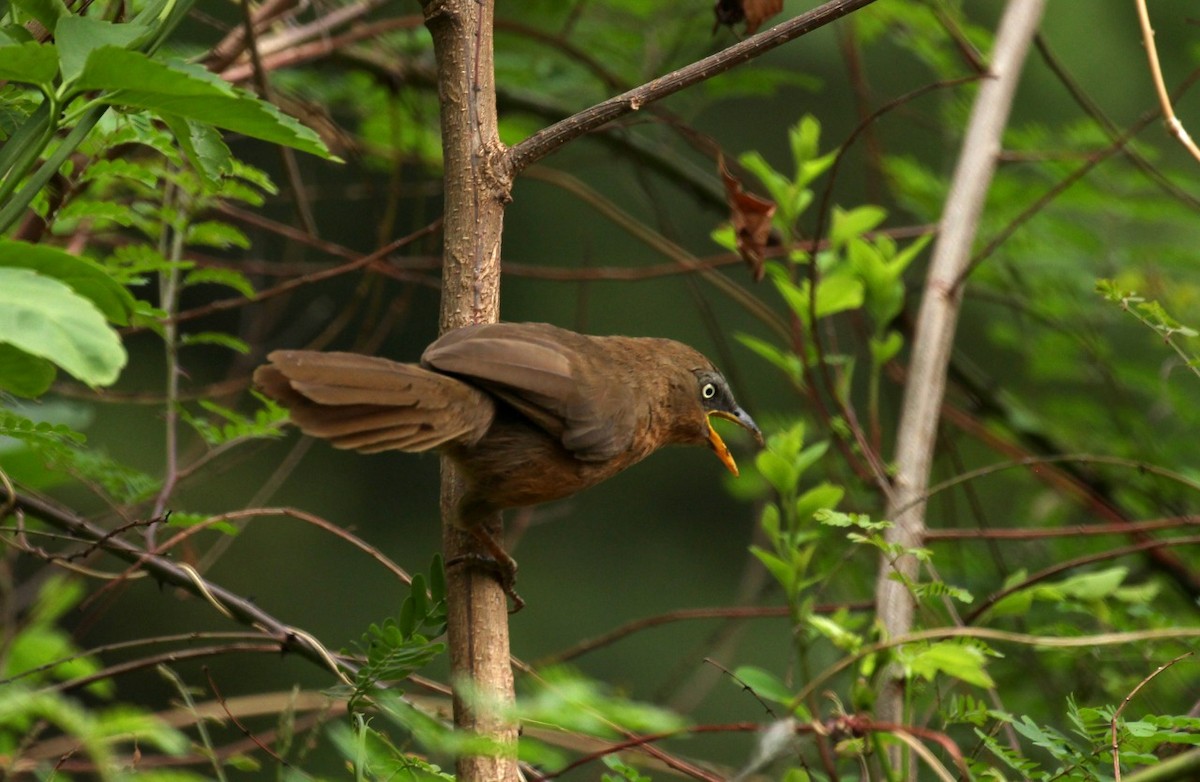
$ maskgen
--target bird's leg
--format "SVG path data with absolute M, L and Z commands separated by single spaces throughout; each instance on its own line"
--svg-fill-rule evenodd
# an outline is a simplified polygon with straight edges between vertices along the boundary
M 515 590 L 515 584 L 518 564 L 493 537 L 483 524 L 471 526 L 466 530 L 476 538 L 488 552 L 487 554 L 467 553 L 455 557 L 446 563 L 448 567 L 463 564 L 469 564 L 492 573 L 506 595 L 512 602 L 513 606 L 509 613 L 516 613 L 525 606 L 525 602 Z

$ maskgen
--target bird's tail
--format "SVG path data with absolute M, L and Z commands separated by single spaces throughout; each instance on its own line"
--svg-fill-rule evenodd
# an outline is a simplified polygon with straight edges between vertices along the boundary
M 306 434 L 329 440 L 335 447 L 371 453 L 387 450 L 424 451 L 448 444 L 472 444 L 485 434 L 495 415 L 495 404 L 487 394 L 458 380 L 414 365 L 350 353 L 282 350 L 269 354 L 268 363 L 255 370 L 254 381 L 259 390 L 288 408 L 292 421 Z

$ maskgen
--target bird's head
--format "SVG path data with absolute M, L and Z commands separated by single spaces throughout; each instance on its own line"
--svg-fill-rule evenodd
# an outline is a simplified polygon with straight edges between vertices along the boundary
M 718 417 L 733 421 L 751 433 L 759 444 L 763 444 L 763 437 L 759 428 L 753 420 L 736 402 L 725 378 L 715 369 L 692 370 L 695 377 L 697 399 L 704 413 L 705 439 L 708 445 L 731 473 L 738 476 L 738 468 L 727 446 L 712 425 L 712 417 Z

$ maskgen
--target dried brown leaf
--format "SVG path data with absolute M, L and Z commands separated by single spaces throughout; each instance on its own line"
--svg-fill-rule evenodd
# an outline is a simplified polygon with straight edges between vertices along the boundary
M 755 282 L 760 281 L 764 274 L 764 252 L 771 239 L 772 219 L 777 207 L 774 202 L 744 190 L 742 183 L 728 170 L 723 157 L 718 157 L 719 168 L 731 213 L 731 222 L 734 229 L 738 252 L 749 267 Z
M 782 11 L 782 0 L 717 0 L 713 10 L 716 20 L 714 31 L 722 24 L 732 26 L 744 20 L 746 22 L 745 35 L 752 35 L 757 31 L 763 22 Z

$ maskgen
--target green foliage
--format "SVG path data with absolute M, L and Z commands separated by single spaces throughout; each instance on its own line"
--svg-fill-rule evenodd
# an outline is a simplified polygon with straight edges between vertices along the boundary
M 181 416 L 209 446 L 222 446 L 246 440 L 280 437 L 280 426 L 287 420 L 287 411 L 272 400 L 256 393 L 255 397 L 263 404 L 251 417 L 208 400 L 200 400 L 197 405 L 212 415 L 211 419 L 202 418 L 190 412 L 180 404 L 179 411 Z M 186 345 L 197 343 L 185 340 Z M 226 337 L 216 333 L 215 337 Z
M 1177 705 L 1190 673 L 1147 682 L 1164 649 L 1146 644 L 1036 652 L 1010 640 L 933 639 L 886 648 L 867 606 L 882 560 L 911 555 L 923 564 L 919 579 L 902 579 L 922 628 L 980 625 L 1052 637 L 1191 625 L 1190 608 L 1155 560 L 1101 562 L 1027 584 L 1029 573 L 1111 544 L 1091 538 L 888 543 L 881 512 L 897 406 L 887 393 L 903 381 L 919 259 L 930 238 L 894 239 L 908 217 L 933 223 L 945 207 L 947 165 L 975 85 L 934 91 L 881 118 L 845 148 L 822 145 L 822 123 L 808 116 L 738 159 L 777 204 L 773 226 L 782 249 L 766 266 L 765 286 L 737 291 L 775 337 L 738 336 L 783 382 L 738 381 L 779 406 L 770 443 L 734 486 L 762 523 L 753 555 L 789 611 L 787 662 L 736 666 L 732 680 L 818 733 L 843 717 L 869 724 L 874 690 L 893 674 L 907 678 L 904 721 L 958 743 L 976 779 L 1097 780 L 1113 776 L 1109 732 L 1114 715 L 1125 768 L 1149 767 L 1175 748 L 1195 746 L 1200 724 Z M 161 45 L 190 8 L 188 0 L 70 6 L 58 0 L 17 0 L 0 8 L 0 233 L 40 236 L 40 245 L 0 239 L 0 467 L 23 491 L 69 481 L 87 484 L 127 520 L 178 502 L 177 479 L 218 513 L 241 500 L 210 488 L 202 468 L 242 443 L 277 435 L 284 413 L 271 405 L 192 398 L 185 382 L 210 378 L 209 357 L 261 356 L 264 333 L 311 334 L 315 310 L 262 325 L 247 308 L 235 334 L 182 308 L 224 296 L 214 313 L 260 298 L 259 282 L 230 257 L 279 251 L 226 217 L 228 204 L 262 207 L 276 190 L 266 174 L 237 160 L 220 129 L 328 157 L 314 133 L 192 63 L 205 62 L 192 40 L 168 56 Z M 1172 172 L 1145 133 L 1044 204 L 1035 200 L 1116 148 L 1101 119 L 1083 117 L 1009 128 L 971 273 L 948 403 L 974 427 L 943 426 L 933 469 L 938 481 L 1001 460 L 1083 453 L 1081 460 L 976 476 L 926 498 L 933 527 L 1093 523 L 1097 507 L 1131 520 L 1177 516 L 1194 504 L 1195 379 L 1178 382 L 1177 367 L 1197 373 L 1192 177 Z M 534 0 L 508 10 L 497 48 L 502 140 L 511 144 L 556 120 L 732 41 L 710 35 L 711 8 L 629 0 L 576 4 Z M 369 167 L 390 176 L 387 193 L 436 192 L 442 152 L 430 35 L 382 12 L 371 40 L 338 47 L 337 68 L 270 70 L 273 93 L 310 102 L 354 136 L 346 146 Z M 444 757 L 507 749 L 454 731 L 422 705 L 395 695 L 396 684 L 441 657 L 445 607 L 441 565 L 437 562 L 396 614 L 364 632 L 351 717 L 327 732 L 357 779 L 450 779 Z M 104 761 L 96 776 L 119 779 L 130 728 L 144 754 L 180 752 L 180 738 L 104 706 L 114 689 L 106 680 L 92 686 L 87 705 L 55 690 L 61 681 L 102 670 L 67 633 L 76 582 L 49 582 L 33 606 L 5 596 L 5 680 L 0 688 L 0 756 L 10 757 L 32 727 L 82 737 L 81 758 Z M 794 94 L 820 85 L 803 58 L 780 68 L 763 59 L 670 99 L 669 113 L 643 112 L 590 138 L 638 150 L 635 178 L 665 224 L 690 208 L 650 164 L 672 163 L 696 116 L 729 117 L 702 130 L 727 151 L 745 143 L 731 132 L 795 107 Z M 856 13 L 839 40 L 863 90 L 849 90 L 867 111 L 920 83 L 976 72 L 965 53 L 989 53 L 992 41 L 969 3 L 890 0 Z M 680 720 L 574 672 L 531 673 L 513 718 L 549 731 L 579 731 L 611 741 L 622 732 L 687 732 Z M 157 454 L 164 438 L 101 443 L 87 421 L 95 393 L 61 384 L 77 401 L 20 406 L 6 395 L 42 398 L 63 370 L 91 390 L 112 384 L 126 367 L 125 341 L 140 360 L 154 337 L 159 336 L 165 372 L 148 362 L 107 398 L 162 397 L 151 418 L 177 439 L 160 480 L 116 462 L 103 450 Z M 818 757 L 810 733 L 791 733 L 771 775 L 793 782 L 841 777 L 904 778 L 863 735 L 825 735 L 831 759 Z M 362 310 L 339 299 L 336 323 L 368 334 L 377 311 L 406 303 L 380 275 L 361 282 Z M 550 770 L 567 764 L 567 754 L 523 737 L 520 756 Z M 833 192 L 882 192 L 880 202 L 823 206 L 826 183 Z M 303 185 L 319 183 L 322 197 L 356 184 L 305 168 Z M 643 772 L 609 754 L 604 779 L 645 780 Z M 801 94 L 833 129 L 847 107 Z M 769 660 L 769 629 L 742 650 Z M 211 515 L 174 512 L 172 526 L 200 523 Z M 22 529 L 37 546 L 44 527 L 29 515 Z M 729 227 L 713 232 L 721 247 L 737 246 Z M 282 779 L 309 773 L 297 762 L 276 771 Z M 920 132 L 908 139 L 890 134 L 913 119 Z M 63 557 L 97 547 L 67 541 Z M 685 751 L 704 756 L 710 748 L 694 738 Z M 874 166 L 878 149 L 904 153 Z M 199 728 L 198 753 L 216 748 Z M 46 778 L 65 775 L 49 765 L 32 772 Z M 177 680 L 178 697 L 190 703 L 190 685 Z M 1037 112 L 1037 86 L 1021 111 Z M 986 611 L 962 617 L 979 596 Z M 304 252 L 291 234 L 287 256 Z M 1176 573 L 1193 566 L 1184 549 Z M 138 768 L 138 779 L 169 778 Z
M 1160 586 L 1153 582 L 1135 586 L 1124 585 L 1130 570 L 1123 565 L 1077 574 L 1055 581 L 1041 581 L 1007 595 L 992 606 L 990 612 L 993 618 L 1008 616 L 1025 616 L 1036 602 L 1053 604 L 1061 612 L 1074 612 L 1103 619 L 1112 617 L 1112 603 L 1124 603 L 1131 607 L 1149 605 L 1159 593 Z M 1024 583 L 1028 574 L 1024 569 L 1013 571 L 1006 582 L 1006 587 Z
M 386 733 L 376 729 L 361 715 L 355 715 L 353 727 L 341 723 L 330 726 L 328 733 L 334 745 L 353 770 L 356 780 L 384 780 L 403 779 L 415 782 L 449 782 L 455 778 L 437 766 L 412 753 L 405 752 L 390 741 Z M 398 709 L 386 711 L 389 717 Z
M 159 118 L 170 128 L 197 169 L 211 183 L 227 168 L 227 152 L 210 128 L 219 127 L 328 158 L 329 153 L 315 133 L 268 104 L 238 90 L 201 68 L 156 56 L 155 51 L 191 6 L 186 0 L 152 0 L 129 22 L 116 23 L 93 17 L 79 17 L 66 12 L 34 14 L 54 35 L 54 43 L 14 41 L 0 47 L 6 79 L 31 85 L 41 94 L 42 104 L 28 115 L 0 155 L 0 231 L 7 228 L 104 115 L 108 106 Z M 73 129 L 40 172 L 18 190 L 18 186 L 59 129 Z
M 733 673 L 734 680 L 749 688 L 758 697 L 771 702 L 790 705 L 794 699 L 794 692 L 772 672 L 755 666 L 739 666 Z
M 812 184 L 837 160 L 837 152 L 819 155 L 820 123 L 807 115 L 789 131 L 788 139 L 795 169 L 789 176 L 772 168 L 757 152 L 741 155 L 740 162 L 760 180 L 777 206 L 773 225 L 790 246 L 789 263 L 766 262 L 766 274 L 792 315 L 798 319 L 807 334 L 816 330 L 817 323 L 843 314 L 863 312 L 872 326 L 867 342 L 871 361 L 868 382 L 868 412 L 871 421 L 878 419 L 882 370 L 903 348 L 903 337 L 893 324 L 903 310 L 905 300 L 904 273 L 933 237 L 923 235 L 903 248 L 883 232 L 876 232 L 887 218 L 887 211 L 876 205 L 864 205 L 852 209 L 832 208 L 828 248 L 817 255 L 815 266 L 805 248 L 800 222 L 814 199 Z M 842 374 L 835 385 L 843 402 L 849 404 L 854 362 L 850 357 L 829 352 L 820 363 L 816 349 L 810 345 L 803 355 L 794 355 L 755 338 L 741 335 L 742 342 L 785 373 L 797 385 L 803 387 L 811 372 L 831 371 Z M 732 231 L 724 229 L 713 233 L 713 239 L 729 249 L 737 249 Z
M 381 682 L 393 684 L 403 680 L 445 652 L 445 644 L 431 640 L 445 633 L 446 613 L 446 587 L 444 569 L 440 555 L 435 555 L 427 578 L 421 574 L 414 574 L 408 595 L 402 604 L 398 617 L 371 624 L 356 647 L 364 660 L 355 677 L 355 685 L 348 699 L 352 709 L 364 699 L 375 699 Z
M 128 359 L 120 339 L 109 323 L 126 326 L 134 308 L 133 298 L 123 286 L 111 279 L 99 265 L 56 249 L 0 239 L 0 343 L 6 348 L 0 356 L 0 387 L 25 396 L 38 396 L 48 388 L 57 365 L 88 385 L 107 385 L 113 383 Z
M 603 782 L 644 782 L 650 782 L 651 778 L 642 774 L 634 767 L 623 762 L 616 755 L 605 755 L 602 759 L 606 767 L 615 773 L 600 775 Z
M 615 738 L 626 732 L 654 734 L 679 731 L 687 724 L 680 716 L 664 708 L 635 701 L 615 693 L 611 689 L 568 668 L 557 667 L 537 672 L 538 676 L 528 681 L 528 690 L 519 696 L 513 716 L 524 723 L 596 737 Z
M 1122 310 L 1130 314 L 1143 325 L 1154 331 L 1171 349 L 1175 351 L 1193 373 L 1200 377 L 1200 354 L 1190 347 L 1191 341 L 1200 335 L 1200 331 L 1187 326 L 1171 316 L 1160 302 L 1139 296 L 1135 291 L 1122 289 L 1115 280 L 1101 279 L 1096 282 L 1096 291 L 1108 301 L 1119 304 Z
M 315 133 L 266 103 L 234 88 L 225 81 L 203 69 L 183 63 L 156 60 L 134 51 L 107 45 L 91 50 L 73 85 L 79 91 L 100 90 L 100 100 L 112 105 L 146 111 L 169 119 L 168 124 L 178 135 L 178 120 L 204 123 L 327 158 L 328 151 Z
M 28 269 L 0 268 L 0 333 L 7 344 L 24 356 L 9 351 L 9 371 L 13 373 L 10 379 L 0 379 L 0 385 L 11 391 L 35 395 L 45 392 L 53 373 L 44 368 L 56 364 L 89 385 L 109 385 L 115 380 L 128 359 L 117 333 L 110 328 L 99 310 L 62 283 Z M 17 378 L 32 370 L 38 379 L 32 383 Z
M 834 485 L 822 484 L 801 493 L 800 484 L 804 474 L 820 460 L 827 450 L 827 442 L 804 447 L 805 426 L 798 422 L 789 429 L 772 434 L 768 439 L 766 448 L 756 456 L 755 467 L 775 493 L 777 500 L 766 504 L 763 508 L 760 523 L 769 544 L 768 548 L 752 546 L 751 552 L 783 588 L 786 598 L 794 610 L 799 610 L 802 591 L 821 577 L 809 572 L 819 539 L 818 529 L 811 523 L 818 510 L 836 505 L 842 499 L 843 491 Z
M 898 650 L 897 657 L 904 667 L 906 675 L 931 681 L 938 675 L 946 675 L 981 688 L 992 688 L 996 684 L 984 669 L 989 651 L 976 642 L 963 643 L 952 641 L 943 641 L 926 644 L 906 644 Z
M 0 446 L 0 467 L 32 485 L 45 485 L 71 476 L 93 486 L 117 502 L 135 502 L 146 498 L 159 487 L 159 482 L 142 472 L 112 459 L 101 451 L 86 448 L 86 437 L 67 424 L 46 420 L 36 420 L 23 413 L 33 413 L 34 408 L 10 409 L 0 407 L 0 437 L 12 438 L 7 448 Z M 25 453 L 36 457 L 37 465 L 30 465 L 21 459 Z
M 0 436 L 18 440 L 31 446 L 49 450 L 54 448 L 75 444 L 83 444 L 86 440 L 85 436 L 64 424 L 57 424 L 46 421 L 35 421 L 10 410 L 0 408 Z
M 85 594 L 81 582 L 59 576 L 44 581 L 28 614 L 17 625 L 7 628 L 0 658 L 0 755 L 11 759 L 35 729 L 40 732 L 50 725 L 79 743 L 82 754 L 96 764 L 98 779 L 119 780 L 132 778 L 116 755 L 119 748 L 127 751 L 137 743 L 176 756 L 189 749 L 186 737 L 147 712 L 125 705 L 95 708 L 63 693 L 53 684 L 99 673 L 103 668 L 95 657 L 80 650 L 70 635 L 58 626 L 59 619 L 77 605 Z M 116 690 L 109 679 L 98 679 L 86 688 L 91 696 L 111 700 Z M 38 773 L 49 773 L 54 761 L 39 762 Z M 180 779 L 200 779 L 186 774 Z
M 439 768 L 408 749 L 409 741 L 421 748 L 424 753 L 453 758 L 463 754 L 495 755 L 505 750 L 489 739 L 457 732 L 443 721 L 418 708 L 396 693 L 384 691 L 376 694 L 374 701 L 379 717 L 369 722 L 361 715 L 354 715 L 355 725 L 353 730 L 344 725 L 333 726 L 329 733 L 335 745 L 363 779 L 391 779 L 396 774 L 430 781 L 450 778 Z M 392 738 L 393 731 L 398 731 L 399 738 Z
M 80 582 L 56 575 L 43 584 L 31 609 L 12 635 L 1 657 L 0 679 L 7 683 L 17 683 L 31 689 L 40 685 L 94 674 L 101 669 L 100 662 L 90 655 L 81 654 L 70 635 L 58 626 L 58 621 L 84 598 L 84 588 Z M 89 691 L 96 696 L 111 697 L 114 692 L 112 681 L 101 679 L 90 686 Z

